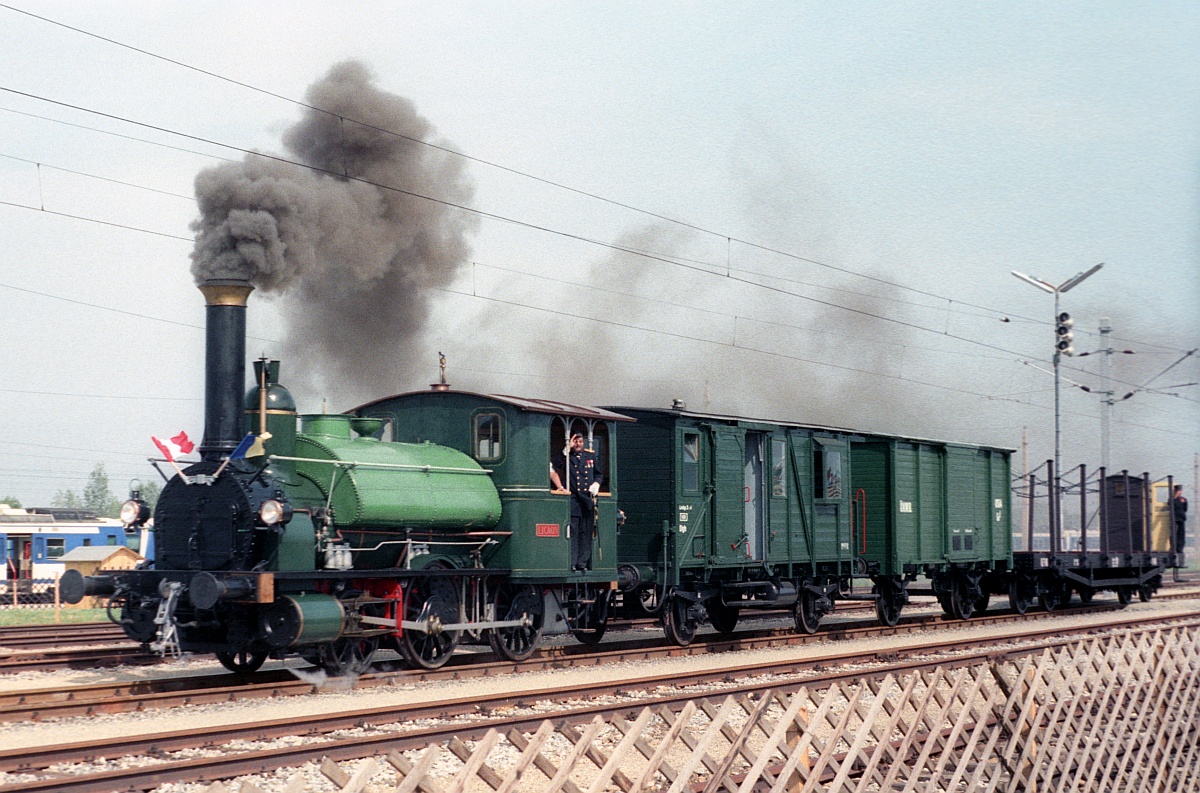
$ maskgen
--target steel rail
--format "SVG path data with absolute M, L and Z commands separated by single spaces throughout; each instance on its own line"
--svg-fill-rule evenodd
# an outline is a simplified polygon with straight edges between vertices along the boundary
M 419 748 L 457 736 L 461 740 L 479 739 L 487 730 L 532 729 L 545 720 L 577 722 L 589 720 L 597 714 L 629 714 L 650 706 L 663 706 L 709 697 L 793 690 L 797 688 L 944 667 L 957 667 L 1022 656 L 1078 643 L 1079 637 L 1069 638 L 1057 630 L 1050 641 L 1038 641 L 1023 647 L 982 650 L 953 657 L 897 661 L 894 656 L 908 656 L 1011 642 L 1019 636 L 1034 639 L 1048 635 L 1048 631 L 1031 631 L 1023 634 L 941 642 L 895 650 L 879 669 L 827 671 L 789 681 L 754 680 L 708 693 L 680 690 L 678 674 L 655 675 L 601 683 L 581 689 L 578 685 L 517 691 L 486 698 L 465 697 L 407 706 L 391 706 L 297 719 L 276 719 L 219 730 L 181 731 L 148 736 L 0 752 L 0 770 L 29 774 L 50 765 L 124 756 L 160 755 L 186 748 L 207 747 L 233 740 L 267 740 L 289 735 L 305 735 L 430 718 L 448 719 L 543 701 L 610 695 L 637 689 L 668 687 L 675 690 L 618 704 L 609 703 L 495 719 L 481 718 L 418 730 L 322 741 L 305 745 L 241 752 L 226 756 L 164 761 L 155 765 L 77 775 L 59 775 L 0 787 L 0 793 L 35 791 L 90 793 L 151 788 L 164 782 L 206 782 L 303 764 L 318 756 L 340 761 Z M 689 675 L 689 688 L 701 683 L 727 683 L 750 674 L 761 676 L 793 674 L 836 663 L 851 664 L 881 661 L 876 651 L 861 651 L 837 657 L 744 665 Z M 1097 626 L 1080 626 L 1069 633 L 1086 634 L 1094 632 Z M 1200 626 L 1200 614 L 1195 614 L 1187 624 Z M 1161 618 L 1131 621 L 1137 623 L 1165 620 Z M 1156 630 L 1152 626 L 1142 625 L 1139 630 Z

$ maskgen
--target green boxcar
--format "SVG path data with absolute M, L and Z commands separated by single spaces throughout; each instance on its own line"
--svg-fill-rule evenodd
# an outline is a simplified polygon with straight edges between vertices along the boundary
M 858 553 L 876 578 L 896 588 L 884 594 L 900 599 L 892 605 L 898 612 L 909 584 L 923 573 L 946 611 L 964 618 L 987 604 L 989 590 L 997 590 L 996 580 L 1011 567 L 1010 450 L 880 436 L 866 436 L 851 442 L 851 486 L 856 495 L 855 519 L 859 536 L 864 538 Z

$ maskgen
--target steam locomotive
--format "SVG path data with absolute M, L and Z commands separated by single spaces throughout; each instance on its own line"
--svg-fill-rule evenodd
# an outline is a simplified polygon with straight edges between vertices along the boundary
M 92 576 L 64 574 L 60 587 L 67 603 L 88 595 L 108 597 L 110 616 L 135 640 L 162 654 L 211 653 L 235 672 L 254 672 L 269 657 L 299 656 L 335 675 L 362 673 L 379 647 L 394 649 L 412 667 L 438 668 L 461 642 L 488 644 L 499 657 L 515 662 L 529 658 L 545 635 L 570 633 L 586 644 L 600 641 L 616 603 L 637 613 L 658 614 L 671 641 L 687 645 L 702 622 L 732 632 L 743 610 L 789 609 L 799 631 L 813 632 L 838 600 L 873 601 L 881 622 L 894 625 L 912 593 L 935 594 L 947 612 L 963 619 L 986 607 L 990 595 L 1004 592 L 1019 611 L 1036 598 L 1051 609 L 1075 591 L 1152 591 L 1177 555 L 1131 545 L 1123 555 L 1013 554 L 1009 450 L 698 413 L 679 403 L 667 410 L 585 407 L 550 401 L 452 390 L 443 380 L 427 390 L 380 399 L 343 414 L 298 415 L 275 361 L 255 361 L 253 388 L 245 389 L 245 315 L 250 283 L 216 278 L 199 285 L 207 301 L 205 432 L 198 461 L 170 476 L 154 510 L 155 559 L 144 569 Z M 572 434 L 582 433 L 600 468 L 590 563 L 581 569 L 572 556 L 570 495 L 551 474 Z M 150 511 L 135 498 L 122 511 L 128 526 L 146 523 Z

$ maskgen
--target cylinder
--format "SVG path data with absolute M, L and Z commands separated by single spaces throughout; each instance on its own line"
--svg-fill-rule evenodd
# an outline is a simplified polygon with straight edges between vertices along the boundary
M 242 404 L 245 388 L 245 338 L 246 304 L 253 287 L 246 281 L 238 279 L 208 279 L 199 286 L 206 299 L 206 369 L 205 392 L 205 429 L 200 451 L 203 461 L 219 461 L 233 451 L 241 440 L 243 423 Z
M 279 598 L 261 614 L 260 628 L 267 643 L 276 648 L 328 642 L 339 638 L 342 632 L 345 618 L 345 609 L 335 597 L 322 594 L 299 594 Z

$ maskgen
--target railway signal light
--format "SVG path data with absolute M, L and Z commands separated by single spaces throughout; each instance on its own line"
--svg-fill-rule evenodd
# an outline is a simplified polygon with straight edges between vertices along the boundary
M 1074 323 L 1068 312 L 1061 312 L 1056 319 L 1056 350 L 1063 355 L 1072 356 L 1074 353 L 1072 328 Z

